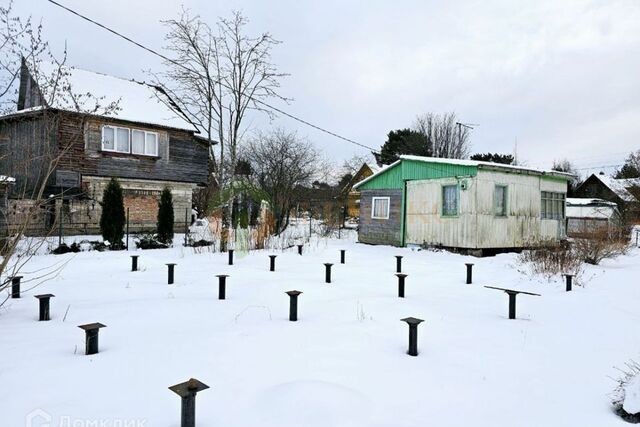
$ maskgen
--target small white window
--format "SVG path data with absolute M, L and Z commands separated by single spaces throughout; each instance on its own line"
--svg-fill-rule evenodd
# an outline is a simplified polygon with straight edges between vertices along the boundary
M 126 153 L 130 153 L 130 134 L 129 129 L 125 128 L 116 128 L 116 151 Z
M 442 197 L 443 203 L 442 216 L 457 216 L 458 214 L 459 194 L 457 185 L 446 185 L 442 187 Z
M 390 201 L 390 197 L 372 197 L 372 219 L 389 219 Z
M 104 125 L 102 135 L 102 149 L 104 150 L 115 151 L 115 130 L 113 127 L 105 126 Z
M 157 156 L 158 154 L 158 137 L 157 133 L 147 132 L 146 133 L 145 151 L 144 154 L 149 155 Z
M 145 154 L 145 132 L 138 130 L 132 130 L 132 154 Z
M 503 185 L 496 185 L 494 195 L 494 211 L 496 216 L 500 216 L 502 217 L 507 216 L 507 186 Z
M 154 132 L 147 132 L 142 130 L 132 129 L 122 127 L 108 126 L 103 126 L 102 131 L 102 150 L 136 154 L 141 155 L 158 156 L 158 134 Z

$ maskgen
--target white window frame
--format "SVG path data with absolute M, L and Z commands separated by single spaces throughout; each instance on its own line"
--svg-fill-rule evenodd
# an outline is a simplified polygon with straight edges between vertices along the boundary
M 101 151 L 129 154 L 139 156 L 158 157 L 159 149 L 159 133 L 147 131 L 140 129 L 130 128 L 121 126 L 103 125 L 102 128 L 102 132 Z M 118 129 L 127 130 L 129 134 L 129 150 L 127 151 L 117 150 L 118 144 L 117 137 Z M 138 132 L 142 132 L 144 135 L 144 144 L 143 153 L 133 153 L 133 131 Z M 113 129 L 114 137 L 114 149 L 105 148 L 104 142 L 105 140 L 105 128 Z M 155 154 L 146 154 L 148 135 L 155 135 Z
M 371 216 L 372 219 L 389 219 L 390 215 L 390 197 L 372 197 L 372 201 Z M 375 204 L 377 200 L 386 200 L 387 204 L 387 207 L 386 216 L 375 216 Z
M 458 184 L 445 184 L 441 186 L 441 194 L 442 204 L 441 217 L 446 218 L 455 218 L 459 216 L 460 210 L 460 189 Z M 445 201 L 445 188 L 455 188 L 456 213 L 447 213 L 445 209 L 446 202 Z
M 159 136 L 157 132 L 151 132 L 139 129 L 131 129 L 131 154 L 135 155 L 144 156 L 157 157 L 158 155 Z M 143 134 L 143 153 L 133 153 L 133 132 L 139 132 Z M 154 153 L 147 153 L 147 144 L 148 140 L 151 135 L 155 136 L 155 149 Z
M 494 191 L 494 216 L 499 218 L 503 218 L 508 217 L 509 210 L 508 209 L 508 185 L 504 184 L 495 184 Z M 496 196 L 496 188 L 502 188 L 504 192 L 503 195 L 503 211 L 500 215 L 496 212 L 498 200 Z
M 541 191 L 541 219 L 546 220 L 564 220 L 566 217 L 566 193 L 546 191 Z

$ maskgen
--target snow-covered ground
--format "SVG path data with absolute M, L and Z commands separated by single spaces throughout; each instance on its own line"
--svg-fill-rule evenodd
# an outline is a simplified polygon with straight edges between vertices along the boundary
M 277 272 L 268 272 L 267 250 L 236 257 L 235 265 L 227 266 L 227 255 L 185 248 L 139 251 L 141 272 L 130 272 L 130 251 L 34 256 L 25 269 L 25 289 L 45 268 L 64 259 L 69 261 L 58 277 L 9 302 L 0 310 L 0 409 L 2 426 L 21 427 L 31 412 L 36 427 L 51 417 L 50 426 L 131 425 L 178 427 L 181 401 L 168 387 L 195 377 L 211 387 L 197 396 L 197 423 L 198 427 L 407 426 L 626 426 L 612 411 L 608 395 L 614 387 L 615 368 L 640 355 L 640 250 L 597 267 L 586 267 L 582 285 L 566 294 L 562 278 L 552 283 L 527 273 L 511 254 L 479 259 L 448 253 L 360 245 L 351 240 L 334 239 L 306 246 L 301 257 L 294 248 L 277 254 Z M 100 333 L 100 354 L 84 356 L 84 332 L 76 327 L 94 321 L 108 325 Z M 515 288 L 540 293 L 542 297 L 518 296 L 518 320 L 507 320 L 507 295 L 481 285 Z M 407 356 L 408 326 L 399 320 L 410 315 L 426 320 L 419 328 L 419 357 Z M 33 294 L 53 293 L 51 322 L 37 322 L 38 306 Z M 404 255 L 403 269 L 407 274 L 406 299 L 398 299 L 394 255 Z M 299 322 L 288 322 L 288 297 L 284 291 L 299 289 Z M 226 301 L 217 300 L 217 274 L 229 274 Z M 167 262 L 177 262 L 175 285 L 167 285 Z M 473 285 L 465 285 L 465 262 L 475 262 Z M 324 262 L 333 262 L 333 284 L 324 284 Z M 347 249 L 347 265 L 339 265 L 339 249 Z

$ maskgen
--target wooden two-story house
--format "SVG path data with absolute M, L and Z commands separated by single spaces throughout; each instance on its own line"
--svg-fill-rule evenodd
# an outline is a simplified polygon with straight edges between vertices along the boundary
M 129 211 L 131 231 L 152 231 L 155 227 L 159 194 L 166 185 L 172 190 L 176 225 L 181 226 L 191 214 L 193 190 L 207 182 L 209 144 L 197 135 L 199 129 L 178 109 L 163 87 L 68 67 L 61 67 L 57 73 L 34 72 L 24 63 L 21 70 L 17 110 L 0 117 L 0 174 L 16 177 L 9 196 L 7 221 L 9 228 L 28 212 L 37 217 L 31 222 L 33 235 L 47 230 L 61 217 L 65 234 L 98 232 L 101 210 L 100 203 L 105 186 L 113 176 L 117 178 L 123 188 L 125 209 Z M 37 199 L 38 207 L 35 213 L 28 206 Z M 50 96 L 52 90 L 59 90 L 58 96 Z M 42 90 L 46 83 L 48 92 Z

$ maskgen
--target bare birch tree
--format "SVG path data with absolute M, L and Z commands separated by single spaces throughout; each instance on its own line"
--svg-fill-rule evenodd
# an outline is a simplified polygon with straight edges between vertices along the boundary
M 166 70 L 156 76 L 172 94 L 178 108 L 200 127 L 210 144 L 215 177 L 219 187 L 227 186 L 232 178 L 238 158 L 239 145 L 246 129 L 245 119 L 248 110 L 260 111 L 270 115 L 274 114 L 261 103 L 273 98 L 288 100 L 279 94 L 280 81 L 286 74 L 280 73 L 270 59 L 272 50 L 279 42 L 266 32 L 254 38 L 246 34 L 247 19 L 239 12 L 234 12 L 229 19 L 221 18 L 213 29 L 198 16 L 191 16 L 188 10 L 183 10 L 178 19 L 163 21 L 167 29 L 165 49 L 170 53 L 170 61 L 165 61 Z

